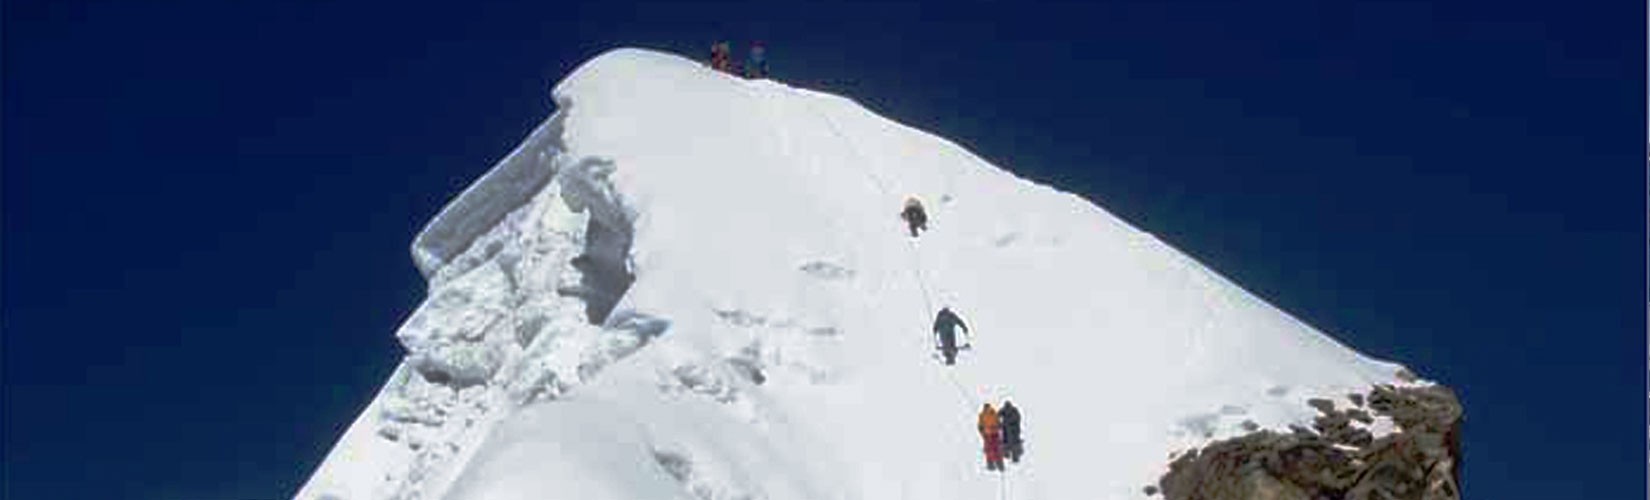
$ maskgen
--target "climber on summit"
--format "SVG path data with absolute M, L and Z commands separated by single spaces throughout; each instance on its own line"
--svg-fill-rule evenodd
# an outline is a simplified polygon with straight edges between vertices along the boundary
M 755 41 L 748 50 L 748 56 L 745 66 L 745 74 L 747 78 L 766 78 L 768 75 L 768 70 L 767 61 L 765 55 L 765 47 L 761 41 Z
M 712 69 L 723 72 L 731 72 L 731 47 L 727 42 L 723 41 L 714 42 L 711 48 L 711 59 L 710 64 Z
M 912 238 L 917 237 L 919 229 L 925 231 L 927 230 L 927 216 L 921 203 L 916 197 L 911 197 L 906 199 L 903 209 L 900 215 L 907 222 Z
M 987 464 L 987 470 L 1003 471 L 1004 467 L 1002 461 L 1002 441 L 998 414 L 989 403 L 985 403 L 978 417 L 977 426 L 983 441 Z
M 940 350 L 944 358 L 944 363 L 948 366 L 953 365 L 958 350 L 955 330 L 960 327 L 965 333 L 969 331 L 967 326 L 960 318 L 947 307 L 943 308 L 938 312 L 932 329 L 938 337 Z
M 1017 408 L 1009 401 L 1005 399 L 1003 404 L 998 413 L 1002 432 L 1004 448 L 1009 459 L 1014 463 L 1018 463 L 1023 452 L 1023 443 L 1020 432 L 1020 414 Z

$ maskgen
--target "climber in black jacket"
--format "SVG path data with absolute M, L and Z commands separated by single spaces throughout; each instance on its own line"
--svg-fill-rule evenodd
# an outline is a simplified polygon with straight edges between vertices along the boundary
M 1017 408 L 1010 402 L 1005 400 L 998 412 L 1005 452 L 1008 458 L 1014 463 L 1018 463 L 1023 452 L 1023 443 L 1020 432 L 1021 416 Z
M 900 215 L 907 222 L 912 238 L 918 237 L 918 230 L 927 231 L 927 217 L 924 209 L 920 201 L 913 197 L 907 199 Z
M 937 314 L 933 327 L 934 332 L 939 338 L 939 348 L 944 357 L 945 365 L 953 365 L 957 351 L 956 333 L 954 329 L 961 328 L 965 333 L 969 330 L 962 320 L 948 308 L 942 308 Z

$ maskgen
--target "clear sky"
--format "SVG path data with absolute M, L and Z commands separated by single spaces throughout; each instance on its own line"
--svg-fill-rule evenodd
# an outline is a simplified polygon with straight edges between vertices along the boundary
M 1464 489 L 1469 498 L 1642 498 L 1646 472 L 1645 13 L 1644 3 L 1457 0 L 1434 2 L 1071 2 L 801 3 L 339 2 L 243 1 L 95 2 L 14 0 L 2 12 L 3 208 L 0 286 L 2 498 L 253 499 L 291 496 L 388 374 L 400 355 L 391 333 L 423 296 L 406 248 L 421 225 L 551 112 L 547 88 L 578 63 L 608 48 L 630 44 L 704 57 L 711 40 L 765 40 L 776 79 L 848 95 L 884 114 L 957 141 L 1006 169 L 1080 194 L 1180 248 L 1253 292 L 1362 351 L 1400 362 L 1456 388 L 1466 405 Z

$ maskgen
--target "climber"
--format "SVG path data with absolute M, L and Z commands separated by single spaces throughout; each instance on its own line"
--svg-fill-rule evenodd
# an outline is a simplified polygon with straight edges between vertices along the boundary
M 718 71 L 727 72 L 731 72 L 731 49 L 729 44 L 724 41 L 714 42 L 711 48 L 711 67 Z
M 932 329 L 938 337 L 940 350 L 947 366 L 953 365 L 958 350 L 955 328 L 961 328 L 966 334 L 969 330 L 960 318 L 947 307 L 943 308 L 938 312 Z
M 1003 471 L 1004 467 L 1002 461 L 1002 439 L 1000 433 L 998 414 L 989 403 L 985 403 L 978 417 L 977 427 L 983 440 L 988 470 Z
M 761 41 L 755 41 L 748 51 L 748 56 L 745 66 L 745 74 L 747 78 L 766 78 L 768 75 L 768 68 L 765 56 L 765 47 Z
M 1017 408 L 1006 398 L 998 414 L 1002 431 L 1004 448 L 1009 459 L 1014 463 L 1018 463 L 1023 452 L 1023 442 L 1021 438 L 1020 427 L 1021 416 Z
M 904 207 L 901 213 L 901 217 L 907 222 L 912 238 L 918 237 L 918 229 L 926 231 L 927 216 L 920 201 L 914 197 L 909 197 L 905 202 Z

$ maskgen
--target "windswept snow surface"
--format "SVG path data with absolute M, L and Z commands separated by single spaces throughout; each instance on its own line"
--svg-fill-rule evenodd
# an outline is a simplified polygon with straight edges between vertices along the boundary
M 429 298 L 397 333 L 410 355 L 297 496 L 302 499 L 424 498 L 979 499 L 1138 498 L 1177 450 L 1238 433 L 1245 420 L 1273 429 L 1310 422 L 1309 397 L 1336 398 L 1396 379 L 1397 365 L 1366 358 L 1254 297 L 1175 250 L 1081 198 L 1014 177 L 952 143 L 875 115 L 850 100 L 768 81 L 738 79 L 676 56 L 626 48 L 605 53 L 577 69 L 553 90 L 559 111 L 431 223 L 414 244 L 415 258 L 430 280 Z M 1009 398 L 1024 412 L 1025 460 L 1002 474 L 986 472 L 974 423 L 982 404 Z M 945 304 L 969 322 L 973 345 L 951 368 L 934 358 L 931 318 Z M 910 239 L 897 213 L 907 195 L 925 200 L 932 231 Z

